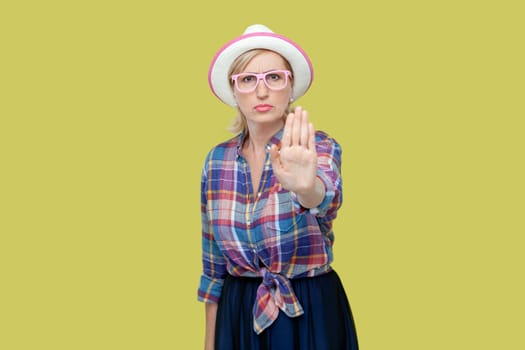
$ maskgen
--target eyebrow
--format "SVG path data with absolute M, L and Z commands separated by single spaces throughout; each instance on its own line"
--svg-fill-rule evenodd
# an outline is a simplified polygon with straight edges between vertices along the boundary
M 242 72 L 238 74 L 263 74 L 275 71 L 284 71 L 287 69 L 272 69 L 261 73 L 253 72 Z

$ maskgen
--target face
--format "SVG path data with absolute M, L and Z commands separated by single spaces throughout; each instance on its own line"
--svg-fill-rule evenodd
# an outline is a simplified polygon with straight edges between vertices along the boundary
M 286 111 L 292 96 L 292 83 L 289 78 L 286 87 L 280 90 L 270 90 L 261 79 L 253 92 L 245 93 L 239 92 L 234 86 L 233 94 L 242 113 L 246 118 L 249 127 L 254 125 L 281 128 L 284 122 L 283 117 Z M 284 59 L 279 55 L 273 52 L 268 51 L 259 54 L 252 59 L 241 73 L 263 73 L 275 70 L 287 70 Z

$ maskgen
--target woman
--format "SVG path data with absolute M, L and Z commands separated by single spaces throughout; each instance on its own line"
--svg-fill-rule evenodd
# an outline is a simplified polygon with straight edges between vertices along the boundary
M 316 131 L 308 119 L 308 112 L 299 106 L 292 110 L 291 103 L 307 92 L 313 77 L 311 62 L 305 52 L 295 43 L 261 25 L 254 25 L 247 28 L 243 35 L 227 43 L 214 57 L 209 72 L 209 83 L 214 94 L 225 103 L 238 108 L 238 115 L 232 127 L 236 137 L 214 147 L 207 156 L 202 173 L 201 192 L 203 268 L 198 294 L 199 300 L 206 303 L 206 330 L 205 349 L 273 350 L 280 349 L 314 349 L 319 350 L 358 349 L 353 318 L 341 281 L 331 266 L 333 239 L 332 225 L 342 201 L 340 166 L 341 162 L 341 149 L 338 143 L 324 132 Z

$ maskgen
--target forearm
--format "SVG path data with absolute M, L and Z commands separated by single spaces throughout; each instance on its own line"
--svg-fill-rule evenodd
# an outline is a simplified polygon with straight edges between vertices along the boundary
M 306 208 L 316 208 L 320 204 L 321 204 L 324 198 L 326 189 L 324 184 L 317 176 L 315 179 L 313 188 L 301 193 L 296 193 L 297 199 L 302 206 Z
M 205 350 L 214 350 L 215 329 L 215 325 L 218 305 L 214 303 L 210 303 L 206 302 L 205 305 L 205 316 L 206 320 L 205 337 Z

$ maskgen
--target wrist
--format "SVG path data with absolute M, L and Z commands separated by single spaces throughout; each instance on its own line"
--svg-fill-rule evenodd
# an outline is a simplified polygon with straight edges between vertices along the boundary
M 324 198 L 326 193 L 326 189 L 324 183 L 317 176 L 314 182 L 314 186 L 310 189 L 306 189 L 305 191 L 295 192 L 298 201 L 301 206 L 309 209 L 317 207 L 322 202 Z

